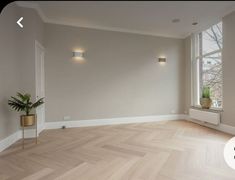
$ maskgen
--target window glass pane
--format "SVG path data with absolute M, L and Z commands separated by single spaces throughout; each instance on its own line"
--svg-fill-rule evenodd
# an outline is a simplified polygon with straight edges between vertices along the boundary
M 202 81 L 202 86 L 209 86 L 211 90 L 211 98 L 213 102 L 212 106 L 214 107 L 218 107 L 218 108 L 222 107 L 222 69 L 221 52 L 219 52 L 203 58 L 202 61 L 202 72 L 201 70 L 202 76 L 201 75 Z
M 204 54 L 218 50 L 222 49 L 222 22 L 215 25 L 214 25 L 205 31 L 202 32 L 202 54 Z

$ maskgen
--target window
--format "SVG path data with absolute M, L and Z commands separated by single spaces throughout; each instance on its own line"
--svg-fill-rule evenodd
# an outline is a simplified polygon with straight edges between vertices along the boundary
M 222 46 L 223 48 L 222 39 L 222 22 L 212 26 L 208 29 L 199 33 L 194 35 L 192 42 L 193 51 L 193 70 L 192 68 L 193 76 L 193 105 L 195 106 L 199 105 L 199 100 L 201 96 L 201 91 L 204 85 L 210 87 L 212 103 L 212 107 L 217 108 L 222 108 L 222 51 Z

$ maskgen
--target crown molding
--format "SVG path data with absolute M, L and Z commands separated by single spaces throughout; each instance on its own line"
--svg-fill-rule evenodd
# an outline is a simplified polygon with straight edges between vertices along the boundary
M 100 30 L 110 31 L 119 32 L 136 34 L 143 35 L 148 35 L 157 37 L 174 38 L 179 39 L 183 39 L 187 36 L 175 36 L 167 35 L 145 31 L 131 30 L 123 28 L 117 28 L 101 26 L 93 25 L 83 25 L 76 23 L 70 23 L 65 21 L 61 21 L 53 20 L 47 17 L 42 10 L 39 5 L 34 2 L 18 1 L 15 3 L 20 7 L 26 8 L 30 8 L 36 10 L 36 11 L 41 18 L 44 23 L 54 24 L 61 25 L 77 27 L 93 29 Z
M 110 31 L 128 33 L 144 35 L 148 35 L 158 37 L 173 38 L 180 39 L 184 39 L 191 35 L 192 33 L 196 33 L 200 31 L 202 31 L 208 28 L 212 25 L 217 23 L 222 20 L 222 18 L 228 15 L 234 11 L 235 10 L 235 6 L 230 6 L 222 15 L 222 17 L 215 17 L 213 21 L 212 22 L 208 22 L 201 28 L 189 33 L 179 36 L 175 36 L 162 34 L 145 31 L 132 30 L 123 28 L 117 28 L 101 26 L 93 25 L 83 25 L 76 23 L 70 23 L 62 20 L 60 21 L 54 20 L 47 17 L 42 10 L 38 4 L 34 2 L 24 1 L 18 1 L 14 2 L 20 7 L 35 9 L 39 16 L 40 16 L 44 23 L 54 24 L 61 25 L 77 27 L 93 29 Z
M 74 23 L 71 23 L 63 21 L 57 21 L 48 19 L 47 21 L 44 21 L 45 23 L 61 25 L 68 26 L 83 28 L 93 29 L 97 30 L 110 31 L 117 32 L 128 33 L 141 35 L 145 35 L 158 37 L 171 38 L 179 39 L 183 39 L 188 36 L 174 36 L 152 33 L 146 31 L 130 30 L 122 28 L 116 28 L 101 26 L 86 25 L 82 25 Z
M 19 1 L 14 2 L 20 7 L 26 8 L 30 8 L 36 10 L 36 11 L 43 21 L 43 22 L 47 23 L 49 20 L 43 12 L 39 5 L 33 2 Z

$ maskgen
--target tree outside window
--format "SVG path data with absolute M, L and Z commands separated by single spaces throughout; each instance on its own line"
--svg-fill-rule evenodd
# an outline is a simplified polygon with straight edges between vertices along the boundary
M 199 63 L 199 84 L 200 88 L 198 86 L 200 93 L 203 86 L 206 86 L 210 87 L 211 91 L 212 107 L 221 108 L 222 106 L 222 58 L 221 56 L 223 44 L 222 43 L 223 39 L 222 38 L 222 22 L 219 23 L 202 32 L 197 35 L 197 48 L 196 59 Z

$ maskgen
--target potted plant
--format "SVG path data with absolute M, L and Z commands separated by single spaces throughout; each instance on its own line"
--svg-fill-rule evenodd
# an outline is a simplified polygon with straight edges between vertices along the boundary
M 204 86 L 202 90 L 202 97 L 200 99 L 200 105 L 201 105 L 203 109 L 209 109 L 211 107 L 212 101 L 210 97 L 210 87 L 206 86 Z
M 11 99 L 8 100 L 8 105 L 14 109 L 14 110 L 19 111 L 24 111 L 25 113 L 25 115 L 21 115 L 20 119 L 21 125 L 22 127 L 31 126 L 35 124 L 36 119 L 36 115 L 34 114 L 30 114 L 30 112 L 31 110 L 36 108 L 44 103 L 43 98 L 41 98 L 37 101 L 35 103 L 31 102 L 31 95 L 26 93 L 26 94 L 17 93 L 17 97 L 13 97 L 12 95 Z

